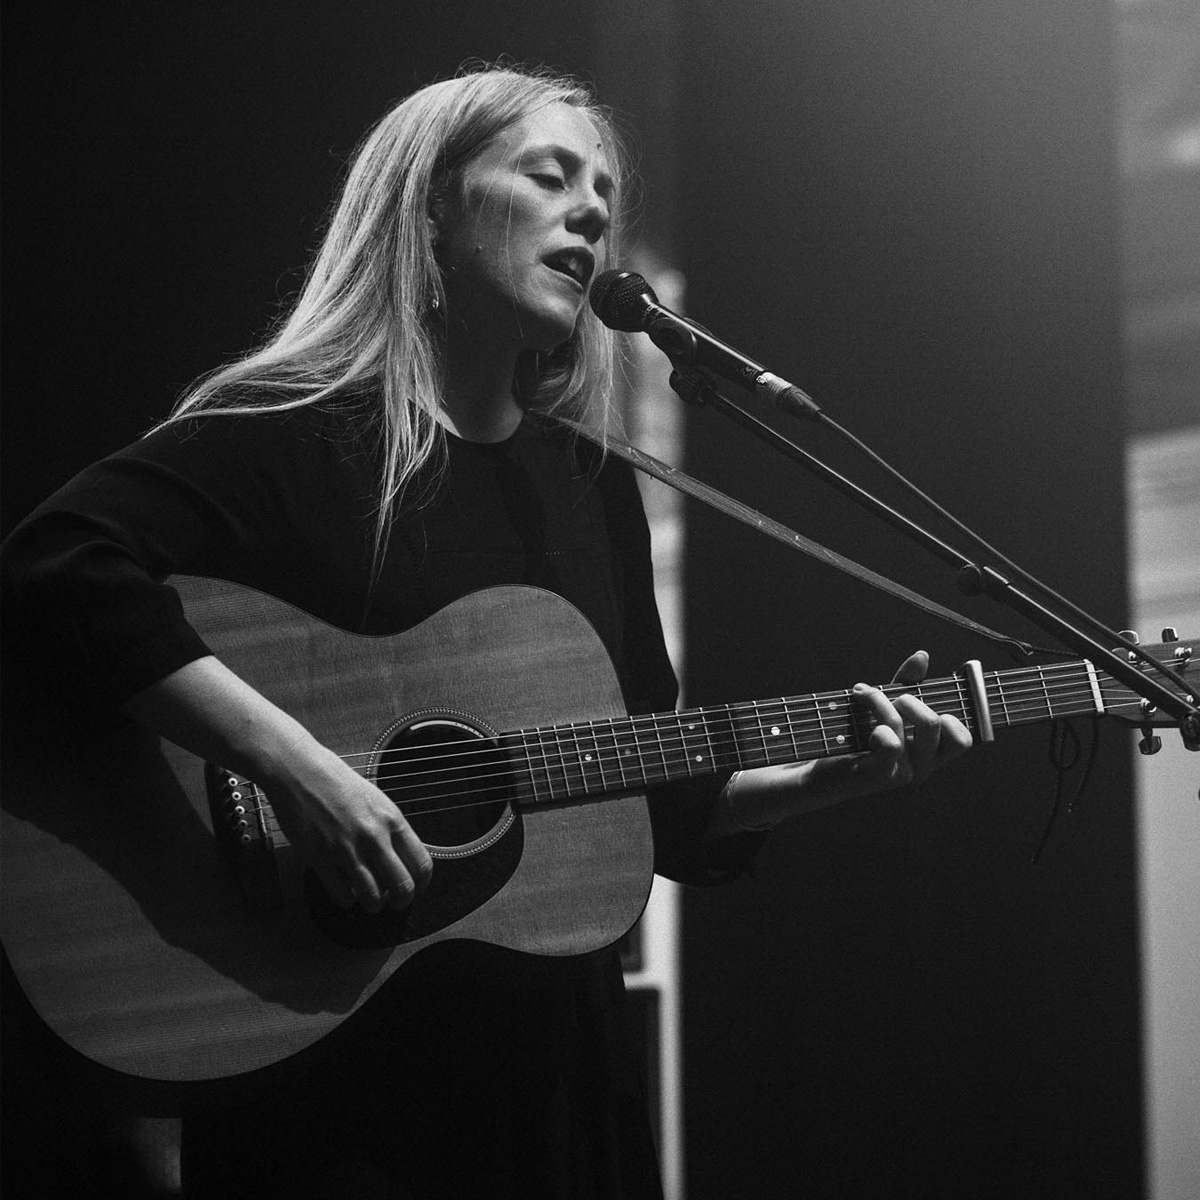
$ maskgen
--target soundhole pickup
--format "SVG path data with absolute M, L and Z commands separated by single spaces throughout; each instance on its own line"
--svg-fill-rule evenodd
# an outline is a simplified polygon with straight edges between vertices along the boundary
M 205 763 L 205 784 L 215 842 L 218 850 L 235 877 L 246 909 L 252 915 L 265 917 L 283 908 L 284 897 L 275 856 L 275 846 L 268 823 L 269 808 L 262 790 L 246 777 L 214 763 Z

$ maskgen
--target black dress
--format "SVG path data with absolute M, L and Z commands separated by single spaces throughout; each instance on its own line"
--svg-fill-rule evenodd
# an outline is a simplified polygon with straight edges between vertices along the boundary
M 530 414 L 505 443 L 476 445 L 450 436 L 444 467 L 429 467 L 407 490 L 378 572 L 372 573 L 377 456 L 359 402 L 247 417 L 212 415 L 167 427 L 84 472 L 16 529 L 5 546 L 5 638 L 36 654 L 38 668 L 82 720 L 108 720 L 129 696 L 207 651 L 162 580 L 173 573 L 213 575 L 258 588 L 353 633 L 391 633 L 410 627 L 459 597 L 491 585 L 529 583 L 563 595 L 590 620 L 610 651 L 630 712 L 662 711 L 673 706 L 677 692 L 654 601 L 647 527 L 632 472 L 549 420 Z M 537 961 L 484 947 L 452 942 L 425 950 L 351 1022 L 291 1061 L 201 1093 L 184 1122 L 185 1178 L 188 1196 L 641 1197 L 661 1194 L 640 1076 L 621 1023 L 623 983 L 614 951 L 569 960 Z M 657 871 L 687 883 L 716 883 L 744 869 L 760 839 L 749 835 L 713 842 L 704 836 L 715 784 L 659 788 L 651 797 Z

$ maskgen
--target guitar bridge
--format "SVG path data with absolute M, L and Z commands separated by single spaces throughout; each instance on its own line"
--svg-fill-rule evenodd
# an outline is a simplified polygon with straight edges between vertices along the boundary
M 214 837 L 218 850 L 234 874 L 247 910 L 251 915 L 265 916 L 282 910 L 284 898 L 275 857 L 275 844 L 267 823 L 268 806 L 264 793 L 254 782 L 217 764 L 205 763 L 205 783 Z

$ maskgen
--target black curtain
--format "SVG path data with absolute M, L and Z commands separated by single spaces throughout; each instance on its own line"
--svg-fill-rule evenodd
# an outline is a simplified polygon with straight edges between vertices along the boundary
M 684 94 L 684 222 L 691 316 L 810 390 L 829 411 L 1010 555 L 1117 627 L 1125 607 L 1117 228 L 1108 10 L 1063 0 L 902 5 L 750 2 L 732 7 L 702 0 L 688 8 Z M 718 893 L 687 894 L 684 941 L 688 1197 L 1136 1196 L 1142 1185 L 1137 943 L 1129 736 L 1104 727 L 1090 783 L 1071 815 L 1063 814 L 1038 866 L 1030 863 L 1056 793 L 1046 727 L 1007 733 L 918 790 L 857 801 L 803 819 L 772 837 L 753 879 Z M 722 520 L 696 512 L 688 535 L 688 679 L 695 704 L 882 682 L 910 649 L 929 648 L 938 675 L 975 656 L 989 668 L 1011 666 L 1005 655 Z M 709 411 L 690 417 L 691 467 L 800 529 L 983 621 L 1049 641 L 999 605 L 959 597 L 951 571 Z M 840 466 L 857 462 L 820 431 L 792 424 L 783 430 Z M 894 500 L 898 491 L 859 465 L 852 472 Z M 1092 729 L 1078 725 L 1085 761 Z

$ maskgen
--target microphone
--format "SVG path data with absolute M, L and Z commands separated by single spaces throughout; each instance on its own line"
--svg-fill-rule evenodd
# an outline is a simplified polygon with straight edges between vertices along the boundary
M 821 413 L 819 406 L 799 388 L 776 375 L 715 337 L 702 327 L 660 304 L 652 288 L 640 274 L 610 269 L 600 274 L 590 288 L 590 304 L 597 317 L 609 328 L 626 332 L 645 332 L 676 366 L 702 369 L 771 401 L 783 410 L 795 416 L 816 419 Z

